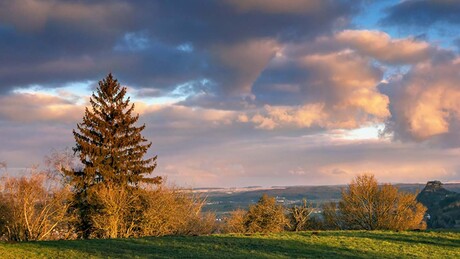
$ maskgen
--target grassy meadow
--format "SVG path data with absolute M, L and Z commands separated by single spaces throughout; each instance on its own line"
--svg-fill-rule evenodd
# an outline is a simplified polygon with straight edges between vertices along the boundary
M 413 257 L 432 258 L 460 258 L 460 232 L 441 232 L 431 231 L 427 232 L 353 231 L 327 231 L 309 232 L 287 232 L 278 234 L 258 235 L 222 235 L 174 237 L 149 237 L 145 238 L 59 241 L 26 242 L 22 243 L 0 243 L 0 258 L 7 258 L 148 258 L 293 258 L 409 258 Z

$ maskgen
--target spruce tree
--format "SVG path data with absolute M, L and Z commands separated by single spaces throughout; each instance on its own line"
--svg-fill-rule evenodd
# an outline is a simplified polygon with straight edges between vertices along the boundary
M 92 204 L 90 197 L 96 195 L 97 187 L 104 186 L 108 188 L 118 188 L 137 189 L 140 182 L 155 183 L 161 183 L 161 177 L 147 177 L 156 167 L 156 157 L 143 159 L 152 143 L 146 140 L 141 133 L 146 125 L 139 126 L 135 125 L 139 118 L 138 114 L 134 115 L 134 104 L 130 104 L 130 98 L 126 97 L 126 87 L 121 87 L 117 80 L 110 73 L 106 78 L 99 82 L 99 86 L 90 99 L 91 109 L 86 108 L 82 123 L 77 123 L 77 130 L 72 131 L 76 142 L 75 151 L 83 165 L 82 171 L 68 171 L 67 174 L 70 178 L 73 186 L 75 197 L 75 207 L 79 221 L 78 227 L 84 238 L 88 238 L 91 233 L 91 215 L 98 212 L 97 204 Z

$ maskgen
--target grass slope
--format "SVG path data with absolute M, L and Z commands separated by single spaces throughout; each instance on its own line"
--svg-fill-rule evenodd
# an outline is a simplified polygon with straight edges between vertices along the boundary
M 19 243 L 9 244 L 0 242 L 0 258 L 105 258 L 109 257 L 120 258 L 293 258 L 338 258 L 405 258 L 409 257 L 452 258 L 460 258 L 460 232 L 389 232 L 377 231 L 373 232 L 355 231 L 322 231 L 317 235 L 307 232 L 244 236 L 245 235 L 220 235 L 189 237 L 173 237 L 126 239 L 98 240 L 54 241 Z

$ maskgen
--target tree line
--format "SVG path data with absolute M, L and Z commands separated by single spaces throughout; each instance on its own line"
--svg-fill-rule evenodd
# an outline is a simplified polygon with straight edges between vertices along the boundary
M 162 178 L 152 174 L 156 166 L 157 157 L 145 158 L 151 144 L 141 135 L 146 125 L 136 126 L 139 116 L 134 114 L 134 106 L 126 95 L 127 90 L 110 74 L 99 82 L 99 86 L 90 98 L 91 110 L 87 107 L 82 121 L 73 132 L 76 144 L 72 152 L 54 153 L 46 159 L 48 171 L 32 170 L 29 177 L 14 178 L 3 177 L 0 186 L 0 235 L 5 239 L 14 241 L 87 238 L 112 238 L 169 235 L 196 235 L 220 232 L 237 233 L 277 232 L 287 230 L 298 231 L 310 229 L 361 229 L 372 230 L 379 229 L 400 230 L 425 228 L 423 219 L 426 209 L 415 200 L 415 195 L 399 192 L 396 187 L 388 184 L 379 186 L 373 175 L 357 176 L 342 193 L 342 201 L 326 204 L 320 219 L 311 216 L 312 211 L 306 200 L 299 206 L 285 208 L 277 203 L 273 197 L 264 196 L 247 210 L 236 210 L 221 223 L 217 222 L 214 214 L 201 212 L 206 199 L 183 190 L 166 186 Z

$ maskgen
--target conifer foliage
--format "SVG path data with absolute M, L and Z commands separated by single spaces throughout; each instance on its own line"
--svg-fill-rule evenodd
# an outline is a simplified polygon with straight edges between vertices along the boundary
M 89 185 L 100 182 L 109 183 L 115 185 L 136 185 L 141 182 L 158 182 L 160 178 L 149 178 L 144 177 L 154 171 L 156 164 L 156 156 L 148 159 L 143 158 L 151 145 L 141 134 L 146 125 L 136 127 L 135 124 L 139 119 L 139 115 L 133 115 L 134 104 L 130 104 L 130 98 L 125 98 L 126 92 L 126 88 L 121 86 L 115 78 L 110 73 L 106 78 L 99 82 L 99 87 L 90 99 L 92 110 L 86 109 L 83 122 L 77 125 L 78 131 L 73 131 L 76 142 L 76 146 L 74 149 L 78 154 L 81 161 L 84 165 L 84 170 L 80 177 L 83 185 Z
M 136 190 L 141 182 L 156 183 L 162 182 L 160 177 L 148 177 L 156 167 L 156 156 L 151 158 L 143 158 L 152 144 L 146 140 L 141 133 L 146 125 L 139 126 L 135 125 L 139 118 L 138 114 L 134 115 L 134 104 L 130 104 L 130 98 L 126 97 L 126 88 L 121 86 L 111 73 L 106 78 L 99 82 L 99 86 L 90 99 L 91 109 L 86 108 L 82 123 L 77 124 L 77 130 L 73 131 L 76 142 L 75 151 L 83 165 L 82 170 L 67 171 L 66 175 L 70 178 L 74 189 L 76 209 L 79 215 L 79 228 L 82 232 L 83 237 L 89 237 L 92 225 L 91 216 L 104 210 L 97 203 L 92 201 L 91 197 L 97 197 L 97 190 L 103 188 L 121 188 L 129 190 Z

